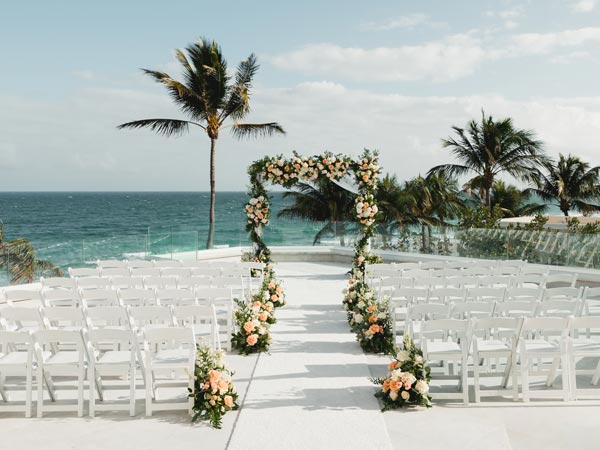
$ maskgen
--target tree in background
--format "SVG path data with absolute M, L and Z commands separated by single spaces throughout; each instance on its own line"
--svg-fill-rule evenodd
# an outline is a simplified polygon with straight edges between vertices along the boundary
M 447 164 L 436 166 L 429 171 L 430 175 L 444 175 L 452 177 L 474 174 L 467 184 L 479 188 L 483 202 L 488 208 L 492 209 L 492 194 L 494 182 L 499 174 L 505 173 L 523 181 L 533 181 L 546 160 L 542 147 L 542 142 L 537 140 L 533 131 L 517 129 L 510 118 L 495 121 L 491 116 L 486 117 L 483 111 L 481 122 L 471 121 L 465 129 L 456 126 L 452 127 L 457 136 L 442 140 L 443 147 L 450 149 L 452 154 L 459 160 L 460 164 Z
M 545 164 L 545 173 L 541 174 L 536 187 L 528 189 L 528 193 L 535 194 L 547 202 L 556 202 L 565 216 L 569 216 L 571 210 L 578 211 L 585 215 L 600 211 L 600 196 L 599 179 L 600 166 L 590 168 L 589 164 L 570 154 L 566 157 L 561 153 L 557 162 L 550 161 Z
M 533 194 L 528 189 L 522 190 L 513 185 L 508 184 L 501 180 L 496 180 L 493 185 L 492 192 L 492 208 L 497 206 L 502 212 L 504 217 L 531 216 L 542 213 L 547 209 L 547 205 L 532 201 Z M 465 192 L 474 200 L 475 206 L 482 204 L 481 199 L 481 190 L 475 188 L 471 185 L 465 187 Z
M 5 235 L 4 226 L 0 221 L 0 270 L 4 269 L 8 269 L 11 284 L 30 283 L 40 276 L 57 276 L 61 277 L 64 275 L 61 269 L 48 261 L 35 259 L 35 250 L 31 243 L 23 238 L 19 238 L 9 241 L 5 241 Z
M 298 183 L 297 190 L 284 192 L 283 197 L 294 200 L 292 205 L 282 209 L 277 216 L 293 219 L 300 219 L 317 222 L 325 222 L 324 226 L 315 236 L 313 245 L 318 244 L 325 235 L 330 234 L 340 239 L 340 246 L 345 246 L 345 239 L 348 223 L 355 220 L 353 213 L 355 195 L 327 179 L 319 179 L 313 184 L 302 182 Z
M 242 123 L 250 111 L 250 91 L 253 79 L 259 67 L 254 53 L 238 65 L 234 79 L 227 74 L 227 64 L 217 43 L 202 37 L 198 42 L 190 45 L 184 51 L 176 49 L 176 56 L 183 69 L 183 82 L 177 81 L 166 73 L 143 68 L 143 72 L 165 86 L 172 99 L 188 117 L 188 120 L 159 118 L 139 120 L 122 124 L 117 128 L 149 128 L 156 133 L 166 136 L 179 136 L 189 131 L 190 125 L 201 128 L 210 138 L 210 195 L 209 228 L 206 247 L 210 249 L 213 245 L 215 214 L 215 159 L 216 143 L 221 130 L 228 128 L 236 138 L 267 136 L 286 133 L 277 122 L 259 123 Z

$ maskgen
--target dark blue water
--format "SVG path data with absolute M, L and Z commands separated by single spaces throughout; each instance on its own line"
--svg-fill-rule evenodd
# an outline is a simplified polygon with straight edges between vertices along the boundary
M 209 194 L 200 192 L 115 192 L 108 193 L 79 192 L 47 192 L 43 193 L 0 193 L 0 219 L 5 223 L 6 239 L 24 237 L 34 244 L 39 259 L 47 259 L 60 266 L 78 265 L 101 258 L 119 258 L 130 253 L 144 253 L 150 255 L 167 254 L 171 252 L 191 251 L 205 247 L 208 228 Z M 243 208 L 247 200 L 247 194 L 243 192 L 222 192 L 217 194 L 215 244 L 232 246 L 247 245 L 248 241 L 245 229 L 246 220 Z M 311 244 L 320 225 L 276 218 L 277 212 L 287 204 L 280 193 L 272 193 L 272 225 L 265 231 L 265 238 L 269 244 L 290 245 Z

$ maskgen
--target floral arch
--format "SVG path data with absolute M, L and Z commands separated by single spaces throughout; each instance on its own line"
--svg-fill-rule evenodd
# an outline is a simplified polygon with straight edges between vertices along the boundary
M 351 275 L 348 288 L 344 290 L 344 305 L 352 331 L 356 332 L 358 341 L 365 350 L 375 352 L 394 353 L 394 344 L 387 304 L 377 298 L 365 279 L 365 268 L 367 264 L 379 262 L 379 257 L 371 253 L 369 242 L 373 236 L 379 213 L 375 198 L 379 172 L 378 153 L 365 149 L 357 159 L 328 152 L 312 156 L 301 156 L 294 152 L 293 157 L 286 159 L 282 156 L 266 157 L 251 164 L 247 171 L 250 177 L 249 200 L 245 207 L 249 237 L 253 243 L 253 249 L 249 259 L 266 263 L 265 277 L 279 286 L 272 268 L 271 252 L 263 239 L 263 232 L 270 222 L 270 199 L 265 186 L 268 184 L 291 188 L 303 181 L 312 182 L 325 178 L 337 183 L 348 177 L 352 177 L 357 187 L 357 196 L 354 210 L 360 232 L 359 240 L 355 241 Z

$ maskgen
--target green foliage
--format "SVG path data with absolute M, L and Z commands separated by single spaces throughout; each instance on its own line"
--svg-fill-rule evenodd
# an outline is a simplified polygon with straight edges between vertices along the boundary
M 459 215 L 458 228 L 465 229 L 476 228 L 481 229 L 498 228 L 500 221 L 503 217 L 503 212 L 499 206 L 495 206 L 491 210 L 483 205 L 480 205 L 474 208 L 465 208 Z
M 549 219 L 548 217 L 541 214 L 537 214 L 529 223 L 524 226 L 524 229 L 530 231 L 544 231 L 545 229 L 546 223 L 547 223 Z

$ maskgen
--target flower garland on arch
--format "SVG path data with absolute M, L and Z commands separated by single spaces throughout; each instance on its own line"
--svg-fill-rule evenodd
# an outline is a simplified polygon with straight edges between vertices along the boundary
M 390 353 L 394 353 L 394 341 L 387 305 L 380 303 L 365 280 L 365 265 L 380 261 L 379 257 L 371 253 L 369 243 L 374 234 L 379 212 L 375 199 L 378 178 L 380 171 L 377 152 L 365 149 L 358 159 L 328 152 L 312 156 L 301 156 L 294 152 L 293 157 L 286 159 L 282 156 L 266 157 L 251 164 L 248 170 L 250 178 L 249 199 L 244 209 L 247 219 L 246 229 L 253 244 L 253 250 L 250 259 L 268 264 L 270 276 L 274 276 L 271 266 L 271 252 L 262 237 L 264 228 L 269 225 L 271 208 L 268 194 L 265 188 L 266 183 L 292 189 L 299 182 L 311 182 L 324 177 L 334 181 L 338 181 L 349 175 L 353 176 L 359 191 L 355 204 L 355 216 L 360 229 L 360 238 L 355 242 L 349 288 L 345 291 L 344 304 L 352 330 L 357 333 L 357 340 L 366 351 Z M 367 318 L 361 323 L 354 321 L 354 309 L 364 305 L 365 310 L 355 311 Z M 377 310 L 375 322 L 370 321 L 373 314 L 367 315 L 367 309 Z M 349 298 L 350 292 L 354 292 L 354 299 Z M 362 298 L 369 292 L 368 298 Z

